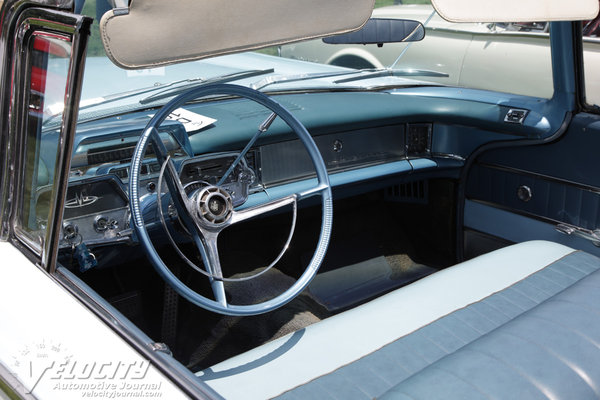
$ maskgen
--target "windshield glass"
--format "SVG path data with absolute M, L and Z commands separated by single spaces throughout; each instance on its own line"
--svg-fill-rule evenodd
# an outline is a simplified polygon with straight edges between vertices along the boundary
M 98 23 L 103 13 L 110 7 L 107 0 L 87 0 L 77 4 L 78 11 L 95 18 L 89 43 L 80 113 L 80 120 L 141 108 L 162 105 L 173 96 L 192 86 L 213 82 L 232 82 L 265 91 L 327 89 L 388 88 L 424 85 L 439 85 L 491 90 L 547 98 L 553 94 L 548 25 L 544 23 L 498 24 L 449 23 L 437 15 L 428 0 L 408 0 L 398 4 L 393 0 L 377 0 L 373 17 L 416 20 L 425 25 L 426 37 L 420 42 L 373 44 L 327 44 L 319 39 L 290 44 L 272 48 L 155 68 L 138 70 L 125 70 L 113 65 L 106 56 L 100 38 Z

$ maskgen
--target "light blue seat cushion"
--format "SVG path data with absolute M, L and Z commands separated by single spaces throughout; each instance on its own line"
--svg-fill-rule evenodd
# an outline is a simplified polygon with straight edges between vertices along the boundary
M 478 395 L 480 391 L 466 392 L 472 385 L 461 376 L 451 380 L 454 365 L 440 369 L 436 365 L 465 362 L 465 374 L 470 377 L 468 360 L 484 362 L 479 349 L 472 350 L 503 332 L 524 319 L 533 320 L 526 332 L 527 337 L 544 337 L 535 330 L 548 328 L 535 315 L 539 310 L 556 308 L 560 320 L 563 308 L 555 305 L 567 289 L 586 298 L 593 295 L 581 289 L 585 282 L 593 280 L 600 265 L 600 259 L 555 243 L 536 241 L 518 244 L 477 258 L 436 273 L 413 284 L 269 343 L 200 372 L 198 376 L 227 399 L 263 399 L 267 398 L 300 399 L 310 398 L 329 399 L 370 399 L 383 396 L 406 398 L 413 396 L 428 398 L 437 394 L 445 398 Z M 489 378 L 501 388 L 512 375 L 502 375 L 496 369 Z M 500 352 L 513 353 L 514 339 L 496 347 Z M 431 392 L 437 380 L 448 383 L 446 388 Z M 592 326 L 582 326 L 580 332 L 596 328 Z M 561 376 L 567 375 L 562 369 L 556 369 Z M 512 398 L 512 392 L 506 391 L 505 395 Z M 564 318 L 575 318 L 575 312 Z M 600 365 L 600 359 L 594 360 L 595 365 Z M 591 392 L 584 390 L 583 397 Z
M 546 390 L 560 398 L 600 398 L 600 271 L 600 259 L 583 252 L 575 252 L 517 283 L 480 301 L 452 313 L 350 364 L 281 395 L 280 399 L 372 399 L 382 396 L 387 399 L 474 398 L 544 398 Z
M 596 271 L 496 329 L 436 362 L 394 387 L 384 395 L 382 399 L 494 399 L 600 399 L 600 271 Z M 560 269 L 554 268 L 556 277 L 575 268 L 597 268 L 600 260 L 584 253 L 575 253 L 556 264 Z M 513 298 L 507 297 L 516 304 L 526 306 Z

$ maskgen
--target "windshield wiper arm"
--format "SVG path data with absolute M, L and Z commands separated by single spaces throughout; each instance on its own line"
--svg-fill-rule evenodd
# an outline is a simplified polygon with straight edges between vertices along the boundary
M 362 80 L 367 79 L 389 76 L 398 77 L 410 76 L 415 77 L 415 76 L 426 77 L 449 77 L 449 74 L 441 72 L 429 70 L 417 69 L 384 69 L 382 70 L 372 70 L 360 75 L 342 79 L 334 81 L 336 84 Z
M 167 88 L 184 83 L 197 82 L 203 82 L 207 80 L 204 78 L 198 77 L 196 78 L 190 78 L 173 81 L 165 84 L 159 84 L 148 87 L 142 88 L 120 93 L 118 93 L 101 97 L 98 102 L 92 102 L 83 106 L 80 106 L 79 110 L 97 106 L 95 105 L 103 104 L 131 97 L 145 93 Z
M 151 95 L 141 99 L 138 103 L 143 104 L 147 104 L 155 101 L 174 96 L 193 87 L 214 83 L 224 83 L 247 78 L 268 74 L 274 72 L 274 68 L 267 68 L 269 69 L 255 70 L 250 70 L 233 73 L 212 78 L 204 79 L 197 83 L 193 80 L 191 85 L 178 86 L 174 88 L 169 88 L 163 91 Z
M 350 71 L 322 72 L 316 73 L 310 73 L 294 75 L 284 76 L 279 75 L 265 78 L 261 80 L 250 85 L 249 87 L 255 90 L 260 90 L 268 86 L 284 82 L 294 82 L 314 79 L 347 75 L 356 74 L 360 73 L 362 71 L 376 71 L 374 70 L 352 70 Z

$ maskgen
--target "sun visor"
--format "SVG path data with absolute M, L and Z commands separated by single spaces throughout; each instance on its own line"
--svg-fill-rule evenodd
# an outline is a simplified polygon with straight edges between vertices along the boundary
M 451 22 L 528 22 L 590 20 L 595 18 L 598 13 L 599 7 L 599 0 L 478 0 L 432 0 L 432 4 L 441 17 Z
M 104 14 L 100 23 L 101 37 L 108 57 L 118 66 L 129 69 L 153 67 L 266 47 L 312 38 L 317 38 L 339 33 L 346 33 L 359 28 L 370 18 L 375 0 L 229 0 L 225 1 L 205 0 L 131 0 L 129 8 L 115 8 Z

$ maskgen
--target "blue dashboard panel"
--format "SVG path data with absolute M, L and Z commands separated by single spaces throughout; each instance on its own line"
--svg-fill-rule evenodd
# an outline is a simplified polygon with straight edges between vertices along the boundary
M 433 141 L 431 150 L 433 154 L 453 156 L 458 156 L 462 158 L 466 158 L 475 150 L 482 145 L 492 141 L 498 141 L 510 139 L 518 139 L 522 137 L 518 135 L 508 135 L 504 133 L 498 133 L 464 125 L 455 125 L 435 123 L 433 127 Z
M 334 92 L 275 95 L 271 96 L 289 110 L 304 124 L 314 137 L 326 134 L 410 123 L 433 123 L 434 139 L 432 145 L 432 153 L 457 155 L 464 158 L 482 144 L 491 141 L 529 138 L 545 136 L 558 128 L 563 118 L 557 117 L 542 124 L 536 114 L 544 108 L 543 100 L 505 95 L 500 97 L 502 101 L 486 92 L 451 88 L 420 87 L 397 89 L 387 92 Z M 190 133 L 189 142 L 184 141 L 182 124 L 173 123 L 172 128 L 177 135 L 180 147 L 191 150 L 196 155 L 242 148 L 259 126 L 269 116 L 269 111 L 243 99 L 215 101 L 186 105 L 189 111 L 216 119 L 213 124 L 204 129 Z M 121 116 L 86 122 L 79 124 L 75 146 L 74 164 L 84 164 L 80 159 L 85 153 L 86 146 L 91 147 L 94 142 L 138 136 L 144 128 L 154 111 L 148 110 Z M 293 138 L 290 129 L 280 119 L 276 119 L 269 131 L 259 138 L 258 145 L 282 142 Z M 510 107 L 522 107 L 531 111 L 522 125 L 505 123 L 504 116 Z
M 398 89 L 391 91 L 392 94 L 409 99 L 426 99 L 430 105 L 431 113 L 445 118 L 439 120 L 458 124 L 471 126 L 529 137 L 541 137 L 549 135 L 559 128 L 564 118 L 564 114 L 558 113 L 549 113 L 547 109 L 556 107 L 551 100 L 482 90 L 448 87 L 417 87 L 409 89 Z M 509 110 L 514 108 L 527 110 L 528 114 L 522 124 L 507 123 L 504 119 Z
M 538 138 L 551 134 L 563 118 L 557 117 L 545 120 L 538 115 L 547 107 L 546 100 L 501 94 L 497 96 L 484 91 L 437 87 L 420 87 L 368 92 L 328 92 L 273 94 L 273 98 L 293 113 L 308 129 L 326 160 L 332 185 L 338 194 L 350 195 L 381 189 L 383 184 L 390 186 L 407 179 L 420 179 L 432 177 L 456 178 L 466 159 L 479 147 L 489 142 Z M 249 101 L 240 99 L 222 99 L 218 101 L 195 102 L 185 106 L 189 111 L 215 119 L 213 124 L 197 131 L 186 132 L 180 123 L 171 122 L 165 127 L 175 138 L 170 143 L 176 158 L 185 158 L 184 149 L 190 149 L 193 156 L 239 151 L 256 132 L 260 124 L 269 117 L 270 111 Z M 311 185 L 310 174 L 303 169 L 292 175 L 286 173 L 263 180 L 269 170 L 268 163 L 261 165 L 261 157 L 267 155 L 266 149 L 273 149 L 272 158 L 282 157 L 281 163 L 271 163 L 270 172 L 282 166 L 295 167 L 299 158 L 292 151 L 286 158 L 281 150 L 293 147 L 295 137 L 281 119 L 277 118 L 253 146 L 258 180 L 257 187 L 250 188 L 251 196 L 242 207 L 303 191 Z M 130 146 L 141 133 L 155 110 L 150 109 L 130 114 L 82 123 L 78 126 L 75 165 L 83 164 L 89 160 L 89 151 L 106 144 L 106 140 L 121 142 Z M 84 177 L 107 174 L 126 175 L 129 163 L 128 157 L 84 170 Z M 421 127 L 431 135 L 426 141 L 426 151 L 410 152 L 409 132 Z M 504 117 L 509 107 L 521 107 L 530 111 L 523 125 L 505 122 Z M 157 183 L 157 166 L 150 163 L 144 186 Z M 344 150 L 338 151 L 342 143 Z
M 554 131 L 562 122 L 562 117 L 550 122 L 536 116 L 533 106 L 537 104 L 522 98 L 514 102 L 515 106 L 532 106 L 524 125 L 503 122 L 509 106 L 481 102 L 464 96 L 455 98 L 429 97 L 425 87 L 409 91 L 399 90 L 389 93 L 385 92 L 337 93 L 322 93 L 277 95 L 273 97 L 292 112 L 307 128 L 314 135 L 402 123 L 419 122 L 432 122 L 460 127 L 471 126 L 483 132 L 496 132 L 488 140 L 496 140 L 501 133 L 504 140 L 544 136 Z M 232 146 L 243 146 L 250 136 L 269 114 L 266 110 L 261 111 L 242 103 L 239 99 L 225 102 L 196 104 L 188 108 L 192 111 L 218 120 L 214 125 L 191 136 L 190 141 L 195 152 L 223 151 Z M 274 143 L 292 138 L 290 130 L 281 121 L 276 120 L 266 135 L 260 139 L 260 144 Z M 466 149 L 474 147 L 468 145 L 471 139 L 467 134 L 462 138 L 467 144 Z M 476 138 L 475 146 L 481 142 L 481 134 Z M 439 152 L 445 150 L 438 145 Z
M 392 177 L 402 177 L 411 174 L 438 168 L 438 164 L 435 160 L 429 159 L 410 159 L 366 167 L 354 170 L 335 173 L 329 175 L 330 183 L 333 189 L 338 189 L 348 185 L 364 185 L 370 182 Z M 251 195 L 248 200 L 240 209 L 247 208 L 267 201 L 284 197 L 296 193 L 300 193 L 316 186 L 317 182 L 315 178 L 301 180 L 296 182 L 271 187 Z M 463 164 L 457 163 L 452 167 L 460 168 Z M 369 190 L 372 188 L 364 186 L 362 189 Z

